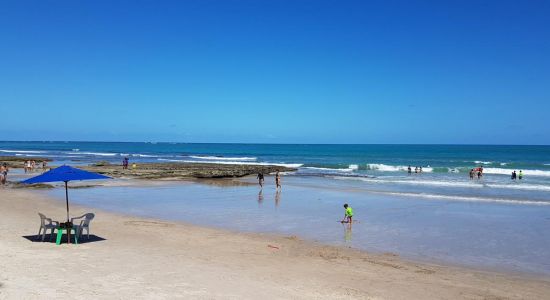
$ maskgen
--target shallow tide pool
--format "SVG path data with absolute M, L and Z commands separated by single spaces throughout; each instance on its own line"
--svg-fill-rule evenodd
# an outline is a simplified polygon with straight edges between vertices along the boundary
M 534 205 L 465 201 L 384 194 L 365 190 L 360 187 L 334 187 L 328 179 L 315 177 L 286 177 L 282 191 L 278 192 L 270 185 L 260 190 L 258 186 L 223 186 L 195 183 L 170 183 L 147 187 L 125 186 L 109 186 L 70 190 L 71 202 L 116 212 L 177 221 L 183 221 L 199 225 L 248 232 L 274 233 L 284 235 L 296 235 L 303 238 L 333 245 L 347 246 L 370 251 L 395 253 L 407 258 L 477 267 L 487 269 L 545 274 L 550 275 L 550 205 Z M 351 229 L 339 223 L 344 214 L 343 203 L 349 203 L 354 209 L 356 222 Z M 64 189 L 57 188 L 48 192 L 64 202 Z

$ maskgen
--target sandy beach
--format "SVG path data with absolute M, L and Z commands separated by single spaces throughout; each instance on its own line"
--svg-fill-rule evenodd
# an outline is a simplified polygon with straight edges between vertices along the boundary
M 0 75 L 1 123 L 0 132 L 0 299 L 387 299 L 550 300 L 550 82 L 550 1 L 150 1 L 3 1 Z
M 550 297 L 550 281 L 546 278 L 537 278 L 524 275 L 492 273 L 456 267 L 417 263 L 404 260 L 393 254 L 372 254 L 347 248 L 326 246 L 302 240 L 298 237 L 275 236 L 262 234 L 245 234 L 178 223 L 120 215 L 75 205 L 71 206 L 71 216 L 91 211 L 97 214 L 91 228 L 92 240 L 75 245 L 35 242 L 34 238 L 39 226 L 38 212 L 42 212 L 56 220 L 62 220 L 65 213 L 63 205 L 42 195 L 39 191 L 18 190 L 5 188 L 0 191 L 0 252 L 3 258 L 0 262 L 0 299 L 28 299 L 49 297 L 144 299 L 190 298 L 201 299 L 250 299 L 260 297 L 267 299 L 544 299 Z

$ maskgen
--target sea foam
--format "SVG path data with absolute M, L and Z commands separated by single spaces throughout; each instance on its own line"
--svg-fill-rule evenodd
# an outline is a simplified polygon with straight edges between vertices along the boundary
M 155 158 L 160 156 L 156 155 L 144 154 L 139 154 L 140 153 L 136 154 L 131 154 L 132 157 L 138 157 L 151 158 Z M 124 154 L 120 154 L 123 155 L 124 157 Z
M 228 157 L 208 156 L 202 156 L 194 155 L 192 156 L 188 156 L 191 158 L 203 160 L 216 160 L 221 161 L 219 160 L 230 161 L 255 161 L 258 159 L 255 157 Z
M 391 165 L 379 164 L 367 164 L 367 170 L 373 170 L 389 172 L 406 171 L 408 170 L 408 166 L 399 166 L 401 165 L 395 166 Z M 422 166 L 422 172 L 433 172 L 433 168 L 428 166 L 426 167 Z M 415 166 L 411 166 L 412 170 L 413 172 L 414 170 Z
M 71 152 L 65 152 L 65 154 L 80 155 L 84 155 L 101 156 L 116 156 L 120 154 L 116 153 L 112 153 L 96 152 L 86 152 L 75 151 Z
M 185 160 L 170 159 L 166 159 L 158 158 L 159 161 L 165 161 L 181 163 L 195 163 L 212 164 L 216 164 L 239 165 L 250 165 L 273 166 L 278 166 L 290 168 L 298 168 L 302 166 L 303 166 L 303 164 L 281 163 L 258 162 L 254 162 L 232 161 L 215 161 L 209 160 L 205 161 Z
M 396 184 L 417 185 L 421 185 L 445 187 L 468 188 L 486 188 L 509 189 L 519 190 L 538 191 L 550 191 L 550 186 L 547 185 L 527 184 L 517 182 L 513 182 L 509 184 L 489 183 L 482 181 L 475 180 L 473 181 L 461 181 L 439 180 L 410 180 L 388 179 L 361 177 L 334 176 L 333 179 L 346 180 L 360 180 L 368 183 L 385 184 Z
M 7 150 L 0 150 L 0 152 L 9 153 L 40 153 L 44 153 L 48 152 L 46 151 L 23 150 L 11 150 L 5 149 Z
M 515 169 L 518 173 L 520 169 L 516 169 L 496 168 L 484 168 L 482 173 L 490 174 L 494 174 L 511 175 L 511 174 Z M 541 176 L 550 177 L 550 171 L 538 170 L 523 169 L 522 171 L 524 175 L 537 176 Z
M 492 162 L 490 161 L 481 161 L 478 160 L 474 161 L 474 163 L 479 164 L 487 165 L 488 164 L 492 164 Z
M 329 173 L 340 172 L 351 172 L 355 171 L 359 169 L 359 166 L 355 164 L 351 164 L 348 168 L 334 168 L 314 167 L 303 167 L 300 169 L 305 170 L 311 170 L 325 172 Z

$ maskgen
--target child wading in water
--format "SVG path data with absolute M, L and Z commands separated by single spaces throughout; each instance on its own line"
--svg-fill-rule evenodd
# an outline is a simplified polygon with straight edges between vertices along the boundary
M 341 223 L 347 223 L 351 224 L 352 222 L 353 213 L 353 209 L 347 204 L 344 204 L 345 211 L 345 215 L 343 221 L 342 219 Z

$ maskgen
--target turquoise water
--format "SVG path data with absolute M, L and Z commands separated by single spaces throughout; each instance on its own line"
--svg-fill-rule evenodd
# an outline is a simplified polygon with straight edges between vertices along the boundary
M 459 200 L 515 202 L 528 204 L 532 202 L 550 203 L 550 146 L 445 145 L 293 145 L 261 144 L 217 144 L 74 142 L 0 142 L 0 155 L 25 157 L 30 156 L 45 156 L 54 159 L 53 164 L 83 165 L 102 160 L 118 163 L 127 155 L 132 163 L 151 162 L 171 162 L 176 163 L 197 162 L 235 164 L 277 164 L 299 168 L 297 172 L 290 173 L 285 176 L 308 176 L 328 178 L 331 185 L 359 184 L 373 191 L 425 197 L 451 197 Z M 484 177 L 480 180 L 470 180 L 468 175 L 469 169 L 484 166 Z M 509 176 L 513 170 L 522 170 L 525 175 L 523 180 L 512 181 Z M 407 175 L 407 165 L 423 167 L 423 173 Z
M 542 175 L 550 176 L 550 146 L 506 146 L 484 145 L 306 145 L 268 144 L 197 144 L 175 143 L 133 143 L 93 142 L 0 142 L 0 154 L 5 155 L 30 156 L 35 155 L 46 156 L 67 161 L 95 161 L 99 159 L 118 162 L 124 156 L 128 156 L 135 161 L 160 161 L 167 159 L 184 161 L 188 160 L 201 161 L 276 163 L 301 165 L 305 167 L 312 167 L 338 169 L 347 169 L 351 165 L 357 165 L 358 170 L 373 170 L 390 171 L 392 167 L 419 166 L 426 168 L 433 168 L 432 172 L 446 173 L 455 169 L 462 171 L 482 164 L 489 168 L 499 168 L 507 170 L 518 169 L 537 171 Z

